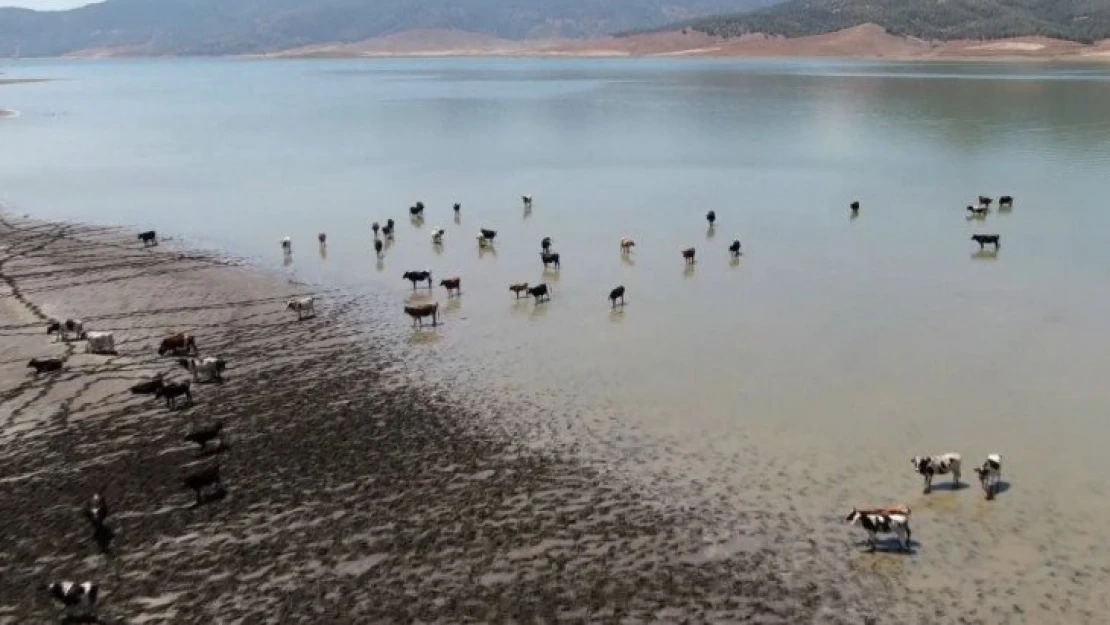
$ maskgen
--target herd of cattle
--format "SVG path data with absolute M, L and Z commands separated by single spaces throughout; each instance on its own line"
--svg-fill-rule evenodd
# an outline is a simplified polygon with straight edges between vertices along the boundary
M 222 382 L 227 363 L 219 357 L 200 357 L 195 338 L 186 332 L 163 338 L 158 349 L 158 356 L 174 356 L 178 364 L 190 373 L 192 380 L 166 381 L 162 373 L 130 387 L 132 393 L 164 398 L 168 408 L 173 409 L 183 399 L 186 406 L 192 403 L 191 382 Z M 876 550 L 879 535 L 894 535 L 901 551 L 911 551 L 910 508 L 900 505 L 884 508 L 852 509 L 844 521 L 866 530 L 869 549 Z M 114 338 L 111 332 L 86 331 L 80 319 L 50 320 L 46 332 L 62 341 L 83 340 L 86 353 L 116 355 Z M 93 582 L 56 581 L 46 585 L 47 592 L 68 609 L 79 608 L 86 615 L 95 614 L 100 588 Z M 911 459 L 915 472 L 924 477 L 924 493 L 931 492 L 933 477 L 952 474 L 954 487 L 959 487 L 961 476 L 961 456 L 955 452 L 936 456 L 916 456 Z M 220 464 L 216 462 L 197 469 L 186 470 L 181 483 L 195 494 L 197 506 L 204 502 L 204 493 L 219 494 L 225 492 L 220 477 Z M 94 540 L 104 549 L 110 549 L 114 533 L 108 523 L 108 507 L 102 495 L 96 492 L 82 511 L 92 527 Z M 1001 480 L 1001 455 L 993 453 L 974 469 L 987 499 L 992 499 L 999 492 Z M 222 422 L 216 422 L 193 426 L 185 437 L 186 441 L 197 444 L 202 452 L 208 451 L 208 442 L 218 440 L 217 453 L 225 448 Z M 550 299 L 550 290 L 545 283 L 533 285 L 523 282 L 510 285 L 508 290 L 518 298 L 524 295 L 533 298 L 537 304 Z M 438 302 L 404 305 L 404 312 L 412 318 L 414 327 L 430 316 L 434 327 L 437 323 Z M 288 300 L 285 309 L 296 312 L 299 320 L 316 316 L 315 297 L 308 296 Z M 35 357 L 27 364 L 37 375 L 63 369 L 65 359 L 57 357 Z M 395 223 L 389 218 L 383 228 L 376 221 L 372 226 L 376 254 L 380 257 L 385 246 L 378 232 L 389 242 L 394 239 Z M 545 270 L 560 270 L 560 255 L 552 250 L 552 237 L 543 237 L 540 256 Z M 434 281 L 430 270 L 404 272 L 403 279 L 411 282 L 414 290 L 423 282 L 431 290 Z M 979 207 L 968 206 L 969 219 L 982 219 L 989 212 L 992 198 L 979 196 Z M 461 295 L 461 277 L 453 277 L 439 281 L 449 297 Z M 483 227 L 476 238 L 481 249 L 491 248 L 498 232 Z M 976 234 L 971 237 L 982 249 L 986 244 L 999 248 L 999 234 Z M 612 308 L 624 304 L 625 287 L 619 284 L 608 293 Z M 148 231 L 139 234 L 138 239 L 147 247 L 158 245 L 156 232 Z M 635 245 L 634 239 L 623 237 L 618 245 L 622 256 L 630 255 Z M 418 201 L 409 211 L 414 223 L 422 223 L 424 204 Z M 689 266 L 695 262 L 695 247 L 680 250 L 685 263 Z M 735 239 L 727 248 L 733 259 L 741 255 L 741 242 Z M 432 229 L 432 244 L 443 245 L 444 229 Z M 1013 197 L 1003 195 L 999 201 L 1000 210 L 1013 206 Z M 286 255 L 292 254 L 292 240 L 287 236 L 280 244 Z M 849 206 L 853 219 L 859 215 L 860 203 L 854 200 Z M 711 229 L 715 226 L 716 213 L 711 210 L 705 215 Z M 524 195 L 522 199 L 526 211 L 532 208 L 532 196 Z M 318 233 L 320 246 L 326 245 L 326 233 Z M 462 206 L 456 202 L 452 207 L 457 218 Z
M 185 406 L 192 403 L 192 382 L 221 382 L 228 363 L 221 357 L 200 357 L 196 337 L 185 332 L 162 338 L 157 350 L 159 357 L 171 357 L 177 365 L 189 372 L 190 379 L 168 381 L 162 372 L 130 387 L 130 393 L 164 399 L 168 408 L 175 408 L 183 399 Z M 96 582 L 55 581 L 46 585 L 47 594 L 66 607 L 67 619 L 94 620 L 100 592 Z M 112 332 L 87 331 L 84 323 L 78 319 L 50 320 L 46 332 L 62 342 L 85 341 L 85 353 L 117 355 Z M 226 493 L 220 478 L 220 466 L 217 458 L 216 462 L 197 467 L 187 466 L 183 468 L 182 485 L 195 493 L 196 505 L 203 504 L 205 496 L 216 498 Z M 112 550 L 115 533 L 110 524 L 107 502 L 101 493 L 94 493 L 82 511 L 91 528 L 93 541 L 105 552 Z M 196 444 L 202 454 L 219 453 L 226 449 L 221 420 L 201 424 L 193 423 L 183 440 Z M 65 357 L 35 357 L 28 364 L 34 376 L 63 370 Z M 155 238 L 139 236 L 148 247 Z M 214 441 L 219 443 L 213 448 L 208 444 Z M 288 307 L 296 308 L 294 301 Z
M 860 510 L 854 507 L 844 520 L 848 523 L 859 526 L 867 532 L 869 548 L 873 551 L 877 545 L 877 538 L 881 535 L 894 535 L 901 550 L 907 552 L 911 551 L 909 522 L 910 510 L 908 506 L 901 505 L 892 507 Z M 915 471 L 924 478 L 924 494 L 931 493 L 933 477 L 940 475 L 952 475 L 952 487 L 956 490 L 960 485 L 962 460 L 960 454 L 952 452 L 934 456 L 916 456 L 910 459 Z M 1001 454 L 993 453 L 988 455 L 981 465 L 973 467 L 987 499 L 993 499 L 1001 490 Z

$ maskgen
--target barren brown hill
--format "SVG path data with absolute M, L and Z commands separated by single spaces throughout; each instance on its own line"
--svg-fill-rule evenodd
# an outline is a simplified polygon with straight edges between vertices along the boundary
M 891 34 L 877 24 L 864 24 L 832 33 L 794 38 L 761 34 L 750 34 L 732 38 L 716 37 L 692 30 L 674 31 L 584 40 L 552 39 L 517 42 L 480 34 L 454 30 L 430 30 L 410 31 L 349 44 L 325 44 L 294 49 L 268 55 L 274 57 L 366 57 L 465 56 L 676 57 L 797 57 L 914 60 L 935 60 L 939 59 L 1101 61 L 1110 60 L 1110 43 L 1104 41 L 1091 45 L 1042 37 L 1026 37 L 988 41 L 930 41 Z

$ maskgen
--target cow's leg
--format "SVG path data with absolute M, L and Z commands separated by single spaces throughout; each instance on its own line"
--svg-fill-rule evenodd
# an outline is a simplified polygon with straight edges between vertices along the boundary
M 931 489 L 931 475 L 924 475 L 924 493 L 926 494 L 930 493 Z
M 957 488 L 960 484 L 961 478 L 961 472 L 958 466 L 953 469 L 953 486 Z

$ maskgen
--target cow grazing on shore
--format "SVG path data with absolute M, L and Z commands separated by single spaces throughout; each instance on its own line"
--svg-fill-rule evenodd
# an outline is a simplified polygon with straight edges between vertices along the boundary
M 377 238 L 380 230 L 380 226 L 378 222 L 376 221 L 372 223 L 371 228 L 375 239 Z
M 85 353 L 108 354 L 113 355 L 117 353 L 114 341 L 114 335 L 110 332 L 103 332 L 91 331 L 86 333 Z
M 223 487 L 221 482 L 220 469 L 219 464 L 212 464 L 200 469 L 187 473 L 183 478 L 182 482 L 186 488 L 194 491 L 196 496 L 196 506 L 200 506 L 203 502 L 202 493 L 207 489 L 212 489 L 212 492 L 223 492 Z
M 517 299 L 520 298 L 522 293 L 527 293 L 530 285 L 526 282 L 522 283 L 511 284 L 509 287 L 510 292 L 514 293 Z
M 375 236 L 374 242 L 374 246 L 376 257 L 381 258 L 384 245 L 383 244 L 382 240 Z
M 286 309 L 295 311 L 298 315 L 298 320 L 302 320 L 307 317 L 315 317 L 316 313 L 314 306 L 314 297 L 309 296 L 300 298 L 292 299 L 287 302 Z
M 385 225 L 382 229 L 383 236 L 387 239 L 393 240 L 395 232 L 395 224 L 393 218 L 388 218 Z
M 998 204 L 1000 208 L 1005 207 L 1012 208 L 1014 200 L 1012 196 L 1004 195 L 999 198 Z
M 461 211 L 461 203 L 454 203 L 453 206 L 453 210 L 456 215 Z
M 987 499 L 993 499 L 997 493 L 1001 477 L 1001 464 L 1002 460 L 1000 454 L 989 454 L 986 458 L 981 466 L 974 468 Z
M 892 534 L 897 537 L 900 549 L 906 552 L 910 552 L 910 541 L 912 533 L 910 529 L 908 515 L 897 513 L 871 512 L 864 512 L 853 508 L 844 520 L 848 523 L 862 527 L 868 534 L 868 542 L 871 552 L 876 549 L 878 536 L 884 534 Z
M 992 203 L 993 203 L 993 199 L 989 197 L 983 196 L 979 196 L 978 199 L 980 205 L 989 208 Z
M 741 242 L 738 240 L 734 240 L 728 249 L 732 257 L 737 258 L 741 255 Z
M 550 236 L 545 236 L 541 241 L 541 248 L 542 252 L 546 253 L 550 253 L 552 245 L 552 240 Z
M 155 246 L 158 244 L 157 236 L 155 231 L 152 230 L 139 233 L 137 239 L 143 243 L 144 247 Z
M 966 209 L 970 216 L 984 216 L 989 213 L 989 209 L 983 206 L 979 207 L 968 205 Z
M 101 526 L 106 522 L 109 512 L 105 499 L 98 493 L 94 493 L 90 499 L 83 508 L 83 512 L 88 521 L 95 527 Z
M 57 602 L 63 605 L 71 617 L 74 616 L 93 617 L 97 609 L 99 593 L 99 588 L 96 583 L 87 581 L 80 583 L 69 581 L 56 581 L 45 585 L 46 592 Z
M 191 373 L 193 381 L 204 382 L 210 381 L 217 382 L 223 382 L 223 373 L 226 369 L 226 360 L 216 357 L 210 357 L 202 358 L 195 357 L 191 358 L 179 358 L 177 363 Z
M 440 286 L 447 288 L 448 297 L 451 297 L 453 291 L 456 296 L 461 294 L 461 278 L 459 277 L 445 279 L 440 281 Z
M 130 387 L 130 392 L 137 395 L 154 394 L 164 385 L 163 374 L 159 373 L 151 378 L 135 384 Z
M 416 204 L 410 207 L 410 216 L 416 218 L 421 218 L 425 207 L 422 201 L 417 201 Z
M 616 287 L 610 291 L 609 298 L 611 302 L 612 308 L 616 308 L 618 298 L 620 301 L 620 305 L 625 306 L 624 294 L 625 296 L 625 287 L 622 285 Z
M 560 255 L 557 253 L 551 253 L 541 252 L 540 256 L 545 270 L 547 269 L 549 265 L 553 267 L 553 269 L 558 270 L 560 269 Z
M 484 228 L 480 228 L 480 233 L 481 237 L 491 242 L 491 244 L 497 235 L 497 231 Z
M 202 451 L 206 449 L 209 442 L 215 440 L 219 441 L 219 449 L 223 449 L 224 443 L 222 434 L 223 422 L 218 420 L 196 428 L 187 433 L 185 437 L 185 441 L 194 443 L 198 445 Z
M 179 398 L 184 397 L 186 400 L 186 405 L 192 405 L 191 388 L 191 382 L 186 380 L 182 382 L 176 382 L 164 383 L 156 389 L 154 394 L 156 398 L 164 398 L 166 402 L 166 406 L 171 409 L 175 407 Z
M 408 280 L 412 283 L 414 291 L 417 287 L 417 284 L 421 282 L 427 282 L 427 288 L 432 290 L 433 286 L 432 273 L 429 269 L 424 271 L 406 271 L 403 275 L 403 279 Z
M 82 511 L 83 515 L 90 524 L 93 531 L 94 537 L 102 547 L 107 547 L 113 537 L 110 529 L 107 524 L 107 519 L 109 514 L 109 510 L 106 502 L 103 496 L 98 493 L 94 493 L 87 503 L 83 506 Z
M 714 226 L 716 219 L 715 211 L 711 210 L 706 214 L 706 219 L 711 227 Z
M 322 232 L 318 233 L 318 241 L 321 246 L 326 245 L 327 237 L 326 233 Z
M 971 235 L 971 240 L 977 243 L 981 250 L 988 244 L 993 245 L 997 251 L 1000 247 L 1000 235 L 996 234 L 988 235 L 982 234 Z
M 635 242 L 630 238 L 626 237 L 622 237 L 620 241 L 620 250 L 622 254 L 629 254 L 635 246 Z
M 691 247 L 680 251 L 683 257 L 686 265 L 693 265 L 695 262 L 695 248 Z
M 911 459 L 911 463 L 917 473 L 924 477 L 924 493 L 928 494 L 931 490 L 932 483 L 934 476 L 945 475 L 951 473 L 953 477 L 952 482 L 953 487 L 959 487 L 961 475 L 961 456 L 957 453 L 951 452 L 940 455 L 932 456 L 915 456 Z
M 404 305 L 404 312 L 413 319 L 413 326 L 418 326 L 423 327 L 423 320 L 428 317 L 432 317 L 432 324 L 434 328 L 438 323 L 438 302 L 415 305 Z
M 437 228 L 432 230 L 432 240 L 433 244 L 440 245 L 443 241 L 443 237 L 445 233 L 445 230 L 441 228 Z
M 291 253 L 291 238 L 287 236 L 282 239 L 281 244 L 282 250 L 287 254 Z
M 34 375 L 36 376 L 42 373 L 47 372 L 59 371 L 63 368 L 64 360 L 60 357 L 36 358 L 31 359 L 26 367 L 34 369 Z
M 850 204 L 850 209 L 853 214 L 858 214 L 861 205 L 859 201 L 852 201 Z
M 531 208 L 533 201 L 533 197 L 530 195 L 522 195 L 522 202 L 525 208 Z
M 158 352 L 159 356 L 163 356 L 168 353 L 176 355 L 183 353 L 196 355 L 199 353 L 195 337 L 187 333 L 179 333 L 174 335 L 164 338 L 159 345 Z
M 58 339 L 63 341 L 76 340 L 81 340 L 85 338 L 86 334 L 81 320 L 69 318 L 63 321 L 56 319 L 51 319 L 47 326 L 47 335 L 57 334 Z
M 536 303 L 539 303 L 545 301 L 550 300 L 550 292 L 548 287 L 544 282 L 538 285 L 527 289 L 528 294 L 533 297 Z

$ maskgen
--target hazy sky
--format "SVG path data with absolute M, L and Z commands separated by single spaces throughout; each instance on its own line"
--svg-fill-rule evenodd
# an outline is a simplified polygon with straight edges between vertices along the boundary
M 0 0 L 0 6 L 14 6 L 42 10 L 51 10 L 66 9 L 89 4 L 91 0 Z

